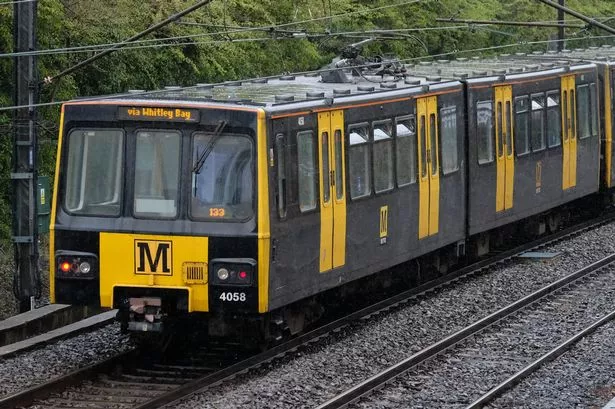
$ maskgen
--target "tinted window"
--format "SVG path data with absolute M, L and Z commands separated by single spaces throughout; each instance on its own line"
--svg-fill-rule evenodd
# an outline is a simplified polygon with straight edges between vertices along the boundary
M 349 127 L 349 150 L 348 154 L 349 164 L 350 194 L 352 199 L 368 196 L 371 192 L 368 134 L 368 125 Z
M 66 171 L 64 205 L 67 211 L 76 214 L 98 216 L 118 216 L 120 212 L 120 204 L 123 174 L 123 151 L 124 135 L 121 130 L 81 129 L 76 129 L 71 131 L 68 137 L 68 149 Z
M 580 139 L 589 137 L 591 135 L 590 100 L 590 94 L 588 85 L 582 85 L 577 88 L 577 109 L 578 115 L 578 136 Z
M 285 146 L 285 138 L 283 134 L 277 134 L 275 142 L 275 148 L 277 163 L 277 204 L 279 217 L 282 218 L 286 216 L 286 191 L 287 187 L 286 164 L 286 158 L 284 146 Z
M 388 120 L 387 122 L 374 124 L 373 133 L 374 131 L 373 161 L 374 183 L 374 188 L 376 193 L 387 191 L 394 187 L 393 176 L 393 150 L 392 127 L 392 123 Z
M 477 113 L 477 144 L 478 164 L 484 164 L 494 161 L 493 144 L 493 106 L 491 101 L 481 101 L 477 103 L 476 111 Z
M 299 201 L 300 209 L 303 212 L 315 209 L 317 202 L 316 198 L 317 186 L 317 173 L 316 164 L 315 143 L 312 131 L 305 131 L 297 133 L 297 156 L 298 178 Z
M 213 135 L 200 133 L 193 136 L 193 157 L 196 163 L 206 150 L 210 148 L 210 153 L 203 158 L 200 170 L 195 166 L 199 173 L 193 173 L 193 194 L 191 206 L 191 215 L 196 218 L 205 219 L 244 220 L 253 216 L 254 178 L 253 151 L 253 145 L 249 137 L 237 135 L 224 135 L 214 140 L 211 146 Z
M 157 131 L 139 131 L 136 136 L 136 153 L 134 190 L 135 194 L 134 201 L 134 212 L 136 216 L 160 218 L 174 218 L 177 214 L 179 175 L 180 147 L 181 135 L 177 132 L 161 130 Z
M 544 133 L 545 117 L 545 99 L 544 95 L 541 94 L 537 95 L 532 95 L 531 100 L 531 145 L 533 152 L 545 149 L 545 137 Z
M 396 160 L 397 182 L 399 186 L 404 186 L 416 182 L 416 163 L 417 159 L 416 146 L 416 137 L 415 120 L 413 116 L 405 119 L 399 118 L 396 122 Z
M 592 135 L 594 136 L 598 135 L 598 113 L 599 107 L 597 106 L 596 89 L 596 84 L 591 82 L 590 87 L 590 110 L 592 130 Z
M 514 126 L 516 150 L 517 155 L 522 155 L 528 153 L 530 150 L 529 135 L 529 97 L 523 96 L 515 99 L 515 126 Z
M 344 177 L 343 179 L 344 171 L 343 167 L 342 146 L 343 142 L 342 138 L 342 134 L 340 130 L 335 130 L 334 134 L 335 152 L 335 164 L 336 168 L 335 179 L 336 199 L 339 200 L 343 199 L 344 195 Z
M 456 106 L 442 108 L 440 111 L 441 131 L 440 136 L 441 140 L 442 162 L 441 166 L 443 174 L 447 174 L 458 170 L 458 158 L 457 135 L 457 121 Z
M 547 93 L 547 141 L 549 147 L 555 147 L 561 145 L 561 111 L 559 102 L 560 98 L 558 91 Z

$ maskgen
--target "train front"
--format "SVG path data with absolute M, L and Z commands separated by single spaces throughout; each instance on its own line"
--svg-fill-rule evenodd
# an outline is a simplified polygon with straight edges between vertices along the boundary
M 50 279 L 52 302 L 117 308 L 123 330 L 158 333 L 189 316 L 207 322 L 210 334 L 223 335 L 246 328 L 247 320 L 257 321 L 267 309 L 269 234 L 266 149 L 264 130 L 264 113 L 257 109 L 158 102 L 109 100 L 102 102 L 78 102 L 66 104 L 62 112 L 52 216 Z M 230 326 L 229 316 L 245 321 Z

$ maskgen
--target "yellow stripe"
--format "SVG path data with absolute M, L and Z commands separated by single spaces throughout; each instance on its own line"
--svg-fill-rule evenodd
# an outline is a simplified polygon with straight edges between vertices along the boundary
M 605 176 L 605 182 L 607 187 L 612 187 L 611 167 L 612 165 L 612 119 L 611 115 L 612 109 L 610 102 L 611 101 L 610 66 L 606 65 L 605 69 L 604 82 L 605 90 L 604 88 L 605 96 L 604 100 L 605 102 Z
M 55 255 L 54 257 L 55 249 L 55 226 L 59 180 L 59 171 L 63 138 L 64 120 L 64 106 L 62 106 L 61 111 L 59 131 L 58 142 L 56 157 L 56 163 L 54 183 L 50 221 L 50 244 L 49 249 L 50 253 L 49 272 L 49 280 L 50 302 L 55 303 Z
M 270 231 L 269 208 L 268 169 L 267 157 L 268 159 L 265 113 L 261 108 L 257 115 L 257 164 L 258 186 L 258 288 L 259 312 L 264 313 L 268 311 L 269 279 L 270 255 Z

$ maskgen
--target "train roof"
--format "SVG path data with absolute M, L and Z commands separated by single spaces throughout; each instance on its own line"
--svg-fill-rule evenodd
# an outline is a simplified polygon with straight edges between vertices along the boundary
M 390 99 L 397 97 L 431 92 L 459 87 L 462 82 L 472 83 L 501 82 L 523 78 L 530 78 L 589 68 L 598 58 L 615 59 L 615 46 L 575 50 L 566 50 L 561 53 L 548 52 L 505 54 L 489 58 L 474 57 L 445 60 L 422 61 L 415 64 L 402 64 L 392 61 L 387 68 L 386 60 L 381 64 L 366 64 L 366 70 L 358 70 L 352 67 L 328 68 L 319 72 L 263 78 L 241 81 L 232 81 L 219 84 L 199 84 L 189 87 L 170 86 L 156 91 L 131 90 L 126 94 L 111 96 L 107 98 L 122 103 L 204 103 L 218 105 L 238 105 L 248 107 L 263 107 L 272 112 L 371 100 Z

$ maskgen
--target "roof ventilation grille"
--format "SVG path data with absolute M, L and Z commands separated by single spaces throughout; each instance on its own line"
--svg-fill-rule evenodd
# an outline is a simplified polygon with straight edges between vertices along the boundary
M 292 95 L 276 95 L 275 98 L 275 102 L 278 103 L 290 102 L 294 101 L 294 96 Z
M 381 84 L 380 82 L 380 87 L 386 89 L 393 89 L 397 88 L 397 84 L 396 83 L 388 82 L 382 82 Z

